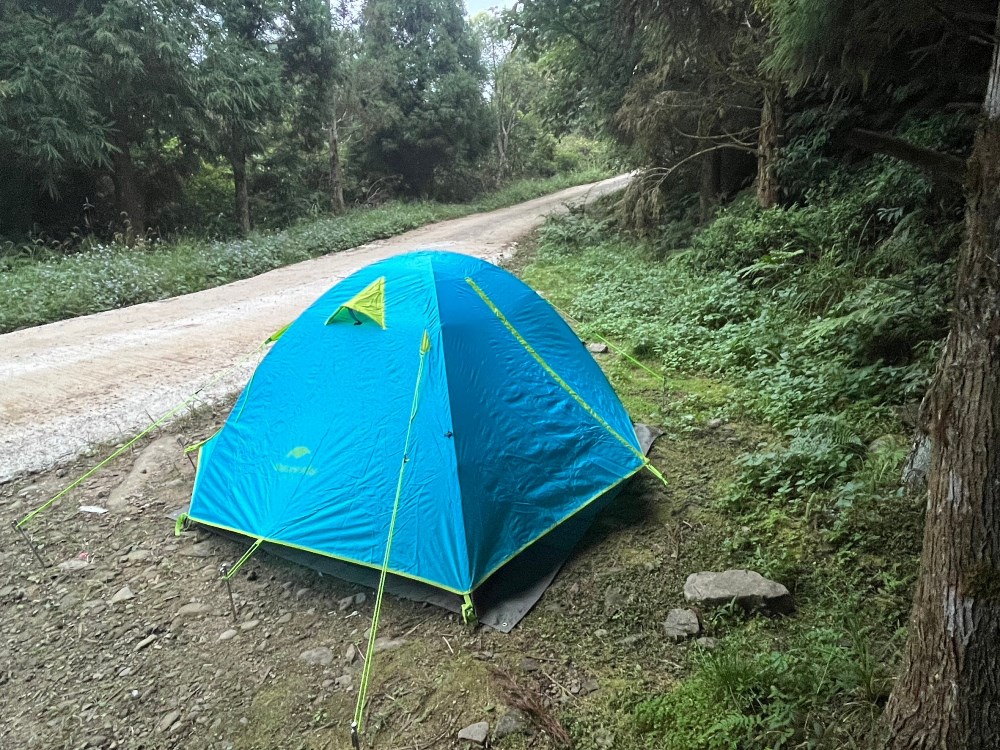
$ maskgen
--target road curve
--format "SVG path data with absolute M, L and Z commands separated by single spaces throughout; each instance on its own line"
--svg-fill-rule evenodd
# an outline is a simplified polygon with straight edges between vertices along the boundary
M 78 455 L 91 446 L 111 442 L 134 434 L 197 390 L 200 401 L 216 401 L 231 395 L 243 387 L 259 358 L 245 359 L 266 337 L 290 321 L 332 285 L 358 269 L 380 259 L 418 249 L 433 248 L 465 253 L 495 262 L 512 253 L 516 241 L 537 227 L 546 216 L 625 187 L 628 175 L 579 186 L 507 208 L 434 224 L 391 238 L 286 267 L 217 288 L 0 335 L 0 483 L 29 472 L 42 470 Z M 242 360 L 217 382 L 205 385 Z

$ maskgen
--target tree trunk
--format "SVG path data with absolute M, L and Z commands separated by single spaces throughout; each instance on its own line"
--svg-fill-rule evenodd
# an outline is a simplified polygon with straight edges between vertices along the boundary
M 781 136 L 783 131 L 784 107 L 783 93 L 779 85 L 766 85 L 765 90 L 758 139 L 757 201 L 760 207 L 764 209 L 772 208 L 778 204 L 779 183 L 776 174 L 776 164 Z
M 246 170 L 246 154 L 242 151 L 231 154 L 230 161 L 234 178 L 236 219 L 239 232 L 243 235 L 249 234 L 251 228 L 250 221 L 248 189 Z
M 699 193 L 699 200 L 700 218 L 703 223 L 707 223 L 712 217 L 719 202 L 721 190 L 721 151 L 714 150 L 701 157 L 701 175 Z
M 112 152 L 112 175 L 118 219 L 124 231 L 128 244 L 145 232 L 145 223 L 144 200 L 130 151 L 130 145 L 127 139 L 120 134 L 115 137 L 114 144 L 116 150 Z
M 339 151 L 339 139 L 336 109 L 333 108 L 329 133 L 329 182 L 331 211 L 336 215 L 342 214 L 345 209 L 342 173 Z
M 922 406 L 922 423 L 933 439 L 923 551 L 901 677 L 895 686 L 882 718 L 885 746 L 893 750 L 992 750 L 1000 745 L 1000 262 L 1000 81 L 1000 47 L 995 52 L 983 122 L 969 164 L 967 183 L 966 241 L 959 260 L 957 292 L 949 335 L 932 386 Z

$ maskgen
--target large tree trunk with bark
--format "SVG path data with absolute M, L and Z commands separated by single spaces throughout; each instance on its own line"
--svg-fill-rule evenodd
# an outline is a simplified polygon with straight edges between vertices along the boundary
M 884 746 L 893 750 L 994 750 L 1000 746 L 1000 56 L 995 52 L 983 122 L 968 168 L 967 238 L 959 261 L 957 293 L 950 332 L 931 388 L 922 406 L 923 424 L 933 440 L 923 552 L 901 676 L 895 686 L 882 719 Z
M 336 215 L 342 214 L 345 209 L 342 172 L 339 150 L 339 138 L 336 108 L 333 108 L 329 130 L 329 184 L 331 211 Z
M 236 219 L 239 232 L 243 235 L 249 234 L 251 228 L 249 208 L 248 183 L 246 171 L 246 154 L 240 150 L 230 154 L 230 161 L 233 172 L 235 193 L 235 203 Z
M 757 198 L 759 206 L 765 210 L 777 206 L 779 194 L 779 183 L 776 173 L 776 166 L 780 143 L 784 125 L 784 96 L 780 85 L 769 84 L 765 88 L 758 138 Z
M 126 235 L 126 241 L 130 243 L 145 232 L 145 206 L 140 184 L 131 155 L 129 141 L 120 133 L 114 140 L 115 150 L 112 154 L 112 175 L 118 219 Z

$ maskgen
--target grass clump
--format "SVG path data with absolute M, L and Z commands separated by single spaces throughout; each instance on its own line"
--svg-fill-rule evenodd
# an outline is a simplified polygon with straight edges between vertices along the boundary
M 470 204 L 405 203 L 397 202 L 370 209 L 352 209 L 343 216 L 304 221 L 276 233 L 257 233 L 243 239 L 213 240 L 185 237 L 170 241 L 144 241 L 130 246 L 119 242 L 87 243 L 71 252 L 36 246 L 0 248 L 0 333 L 68 318 L 199 291 L 256 275 L 279 267 L 395 235 L 437 221 L 454 218 L 518 203 L 559 189 L 605 177 L 605 173 L 593 170 L 544 179 L 523 180 Z

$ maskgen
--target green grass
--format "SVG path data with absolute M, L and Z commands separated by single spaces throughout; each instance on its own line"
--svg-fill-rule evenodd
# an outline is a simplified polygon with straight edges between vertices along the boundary
M 794 617 L 748 619 L 731 611 L 703 612 L 708 634 L 723 641 L 711 654 L 692 648 L 684 655 L 681 682 L 669 690 L 617 689 L 586 716 L 566 714 L 580 747 L 600 746 L 596 734 L 612 727 L 619 747 L 720 750 L 750 748 L 846 748 L 863 746 L 885 701 L 903 641 L 920 551 L 923 503 L 898 486 L 910 429 L 901 420 L 927 388 L 943 333 L 961 225 L 953 205 L 933 194 L 917 173 L 884 160 L 840 172 L 800 206 L 761 212 L 748 197 L 739 199 L 704 228 L 669 226 L 642 240 L 619 228 L 614 213 L 572 212 L 543 226 L 534 259 L 522 276 L 574 319 L 581 337 L 605 336 L 666 377 L 662 386 L 622 358 L 606 361 L 608 374 L 634 417 L 651 420 L 667 429 L 660 451 L 664 469 L 681 457 L 696 457 L 738 441 L 741 450 L 707 474 L 672 478 L 664 523 L 688 524 L 686 571 L 748 567 L 787 585 L 798 607 Z M 730 420 L 724 431 L 708 428 L 709 419 Z M 903 206 L 889 215 L 884 206 Z
M 182 238 L 168 242 L 141 243 L 131 247 L 116 243 L 98 244 L 71 254 L 28 247 L 0 254 L 0 333 L 68 318 L 199 291 L 254 276 L 279 267 L 392 236 L 437 221 L 456 218 L 517 203 L 562 189 L 607 177 L 605 172 L 594 170 L 544 179 L 522 180 L 469 204 L 404 203 L 396 202 L 372 209 L 351 209 L 343 216 L 304 221 L 276 233 L 255 233 L 246 238 L 222 241 Z

